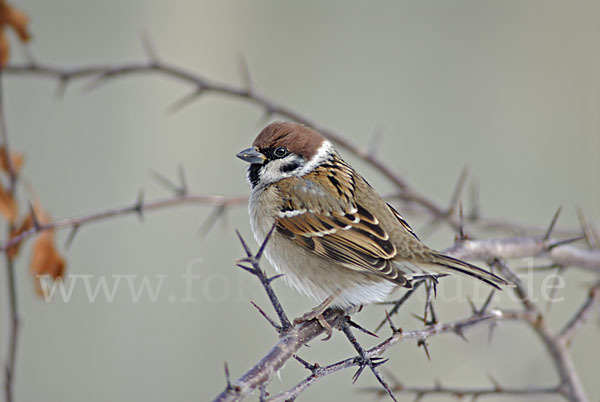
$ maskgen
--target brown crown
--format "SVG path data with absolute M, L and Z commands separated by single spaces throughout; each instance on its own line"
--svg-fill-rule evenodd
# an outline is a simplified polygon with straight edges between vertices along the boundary
M 305 126 L 296 123 L 288 122 L 274 122 L 265 127 L 259 134 L 254 141 L 252 145 L 261 150 L 268 148 L 285 147 L 291 152 L 301 156 L 306 160 L 310 160 L 316 153 L 318 149 L 325 140 L 319 133 Z

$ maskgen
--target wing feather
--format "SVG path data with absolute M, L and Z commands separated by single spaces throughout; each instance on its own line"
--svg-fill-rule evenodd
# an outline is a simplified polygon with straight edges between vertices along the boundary
M 345 213 L 326 214 L 308 210 L 303 213 L 292 216 L 281 216 L 277 218 L 277 230 L 289 239 L 323 257 L 355 270 L 364 270 L 381 275 L 387 279 L 402 285 L 407 285 L 406 279 L 391 262 L 396 255 L 396 249 L 390 240 L 389 236 L 379 224 L 376 218 L 365 209 L 359 206 L 357 211 L 351 209 Z

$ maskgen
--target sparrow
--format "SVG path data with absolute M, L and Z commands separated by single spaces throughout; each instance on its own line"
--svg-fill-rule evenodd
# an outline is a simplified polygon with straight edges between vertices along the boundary
M 306 319 L 316 318 L 328 306 L 347 311 L 370 303 L 383 301 L 395 290 L 402 287 L 409 289 L 416 280 L 426 278 L 435 279 L 449 273 L 457 273 L 476 278 L 498 289 L 507 282 L 494 274 L 469 263 L 443 254 L 424 244 L 397 210 L 385 201 L 358 172 L 342 159 L 330 141 L 309 127 L 289 122 L 273 122 L 260 132 L 250 147 L 238 153 L 237 157 L 250 164 L 247 170 L 247 180 L 251 187 L 248 209 L 251 228 L 258 243 L 262 244 L 269 233 L 274 230 L 264 249 L 266 257 L 288 284 L 321 304 Z

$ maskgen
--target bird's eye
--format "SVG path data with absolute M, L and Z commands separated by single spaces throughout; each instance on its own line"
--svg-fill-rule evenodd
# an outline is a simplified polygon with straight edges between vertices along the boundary
M 287 148 L 283 147 L 278 147 L 273 151 L 273 155 L 277 158 L 282 158 L 288 155 L 288 151 Z

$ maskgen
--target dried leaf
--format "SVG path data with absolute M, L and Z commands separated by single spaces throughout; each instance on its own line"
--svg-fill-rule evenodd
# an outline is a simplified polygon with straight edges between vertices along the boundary
M 10 235 L 10 239 L 12 239 L 31 229 L 33 226 L 33 218 L 30 212 L 23 220 L 20 225 L 18 225 L 12 230 Z M 22 242 L 20 242 L 9 248 L 5 251 L 9 259 L 13 259 L 18 253 Z
M 32 257 L 30 265 L 30 271 L 33 277 L 37 293 L 43 295 L 40 276 L 44 275 L 48 275 L 55 280 L 62 278 L 65 270 L 65 261 L 58 251 L 55 245 L 53 231 L 44 231 L 35 240 L 32 251 Z
M 10 52 L 10 48 L 9 44 L 8 39 L 4 31 L 0 29 L 0 67 L 1 67 L 5 66 L 8 60 Z
M 15 173 L 17 174 L 19 173 L 24 161 L 24 156 L 21 152 L 12 151 L 10 155 L 11 164 Z M 9 173 L 8 161 L 6 148 L 4 146 L 0 146 L 0 168 L 7 173 Z
M 15 31 L 21 42 L 26 42 L 31 39 L 31 35 L 28 29 L 29 21 L 29 17 L 24 12 L 10 4 L 2 0 L 0 3 L 0 65 L 4 66 L 9 58 L 10 50 L 9 44 L 6 35 L 5 31 L 7 27 L 11 27 Z
M 13 195 L 8 192 L 4 187 L 0 181 L 0 214 L 4 216 L 4 218 L 10 222 L 14 222 L 17 216 L 17 205 Z
M 19 38 L 22 42 L 26 42 L 31 39 L 31 35 L 28 29 L 29 21 L 29 17 L 21 10 L 7 3 L 4 3 L 1 11 L 3 15 L 0 17 L 6 25 L 12 27 L 17 34 Z
M 34 241 L 30 266 L 30 271 L 34 279 L 36 291 L 39 295 L 43 295 L 40 275 L 49 275 L 53 280 L 57 280 L 63 276 L 66 264 L 64 259 L 58 251 L 55 244 L 54 234 L 54 230 L 48 230 L 39 234 Z M 44 209 L 38 201 L 33 207 L 33 212 L 28 215 L 31 217 L 31 223 L 33 226 L 33 213 L 39 224 L 45 224 L 50 223 L 51 219 L 49 215 Z

